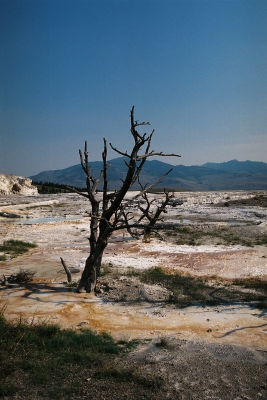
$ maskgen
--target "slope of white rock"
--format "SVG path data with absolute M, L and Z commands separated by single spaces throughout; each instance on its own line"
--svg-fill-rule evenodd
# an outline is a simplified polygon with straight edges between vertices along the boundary
M 0 174 L 0 195 L 9 195 L 16 194 L 28 196 L 34 196 L 38 195 L 38 191 L 36 186 L 32 186 L 32 180 L 28 178 L 23 177 L 4 174 Z

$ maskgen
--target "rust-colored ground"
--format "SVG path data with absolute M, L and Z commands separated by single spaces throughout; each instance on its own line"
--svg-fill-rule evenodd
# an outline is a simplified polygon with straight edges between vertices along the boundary
M 149 337 L 174 335 L 191 339 L 203 339 L 213 342 L 249 345 L 258 348 L 267 348 L 267 316 L 264 311 L 248 306 L 241 305 L 208 307 L 195 306 L 182 309 L 178 309 L 162 304 L 139 303 L 134 305 L 111 302 L 105 302 L 91 294 L 76 294 L 74 289 L 66 288 L 64 282 L 66 277 L 58 257 L 63 256 L 68 265 L 73 265 L 74 277 L 78 278 L 81 264 L 86 256 L 87 241 L 81 235 L 77 235 L 77 225 L 80 233 L 83 224 L 58 223 L 39 226 L 20 226 L 15 232 L 11 226 L 9 233 L 16 237 L 28 238 L 34 235 L 39 247 L 27 254 L 1 264 L 2 273 L 7 275 L 22 268 L 26 268 L 37 271 L 34 282 L 26 287 L 1 287 L 0 292 L 1 306 L 6 306 L 5 316 L 9 319 L 15 320 L 21 317 L 29 322 L 40 320 L 59 324 L 64 327 L 76 329 L 87 327 L 101 331 L 105 330 L 117 337 Z M 133 266 L 132 262 L 135 260 L 137 268 L 160 265 L 170 272 L 180 270 L 199 275 L 215 275 L 225 277 L 249 276 L 264 269 L 266 265 L 265 246 L 251 249 L 223 250 L 218 247 L 209 252 L 197 248 L 191 250 L 187 247 L 166 245 L 166 253 L 163 245 L 156 242 L 149 243 L 126 241 L 114 237 L 105 254 L 104 262 L 111 262 L 118 269 Z M 71 246 L 64 241 L 63 234 Z

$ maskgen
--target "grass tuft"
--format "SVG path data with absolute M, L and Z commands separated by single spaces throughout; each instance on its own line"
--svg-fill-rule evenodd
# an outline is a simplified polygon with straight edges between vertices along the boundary
M 179 225 L 177 226 L 171 226 L 167 227 L 163 230 L 163 234 L 172 239 L 178 245 L 200 245 L 204 243 L 210 238 L 211 243 L 215 243 L 225 245 L 235 245 L 240 244 L 244 246 L 253 247 L 255 244 L 260 245 L 267 245 L 267 237 L 265 234 L 264 236 L 260 235 L 257 237 L 248 240 L 246 236 L 241 233 L 242 232 L 237 231 L 235 227 L 223 227 L 219 229 L 216 229 L 208 227 L 184 226 Z
M 37 245 L 33 243 L 26 242 L 18 240 L 11 240 L 13 239 L 5 241 L 4 242 L 1 246 L 0 244 L 0 252 L 4 252 L 5 253 L 10 254 L 11 258 L 17 257 L 19 255 L 25 253 L 31 249 L 37 247 Z
M 21 320 L 15 323 L 8 322 L 4 317 L 5 307 L 0 310 L 0 396 L 13 396 L 19 391 L 24 393 L 26 398 L 35 393 L 39 393 L 45 398 L 65 399 L 78 397 L 83 394 L 84 386 L 80 384 L 84 379 L 83 374 L 90 375 L 101 374 L 105 369 L 108 359 L 114 372 L 118 368 L 118 363 L 113 367 L 114 355 L 120 356 L 135 348 L 139 341 L 117 341 L 106 333 L 99 334 L 87 329 L 82 330 L 78 332 L 70 330 L 61 330 L 59 326 L 45 323 L 28 325 Z M 133 376 L 131 380 L 137 384 L 142 384 L 142 380 Z M 110 377 L 117 380 L 120 374 L 115 372 Z M 131 378 L 125 371 L 127 379 Z M 122 368 L 121 374 L 122 378 L 124 373 Z

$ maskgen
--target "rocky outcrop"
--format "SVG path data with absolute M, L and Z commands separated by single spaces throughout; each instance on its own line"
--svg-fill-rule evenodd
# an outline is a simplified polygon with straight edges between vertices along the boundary
M 0 174 L 0 195 L 9 195 L 16 194 L 28 196 L 33 196 L 38 195 L 38 191 L 36 186 L 32 186 L 32 180 L 28 178 L 17 176 L 2 174 Z

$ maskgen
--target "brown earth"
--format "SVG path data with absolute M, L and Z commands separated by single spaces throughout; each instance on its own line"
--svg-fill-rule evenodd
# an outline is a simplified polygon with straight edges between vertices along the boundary
M 225 202 L 221 202 L 214 205 L 216 207 L 226 206 L 235 207 L 249 206 L 258 207 L 267 207 L 267 196 L 265 195 L 257 195 L 255 196 L 247 199 L 231 200 Z

